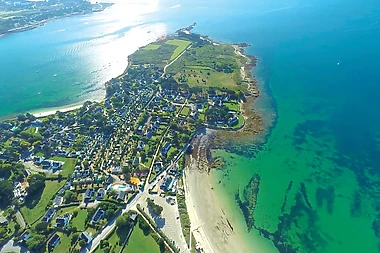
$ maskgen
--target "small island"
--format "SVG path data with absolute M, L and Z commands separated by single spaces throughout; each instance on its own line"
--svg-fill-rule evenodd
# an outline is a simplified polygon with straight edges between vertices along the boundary
M 139 252 L 138 244 L 144 239 L 147 247 L 146 252 L 191 252 L 204 246 L 195 239 L 187 207 L 184 173 L 186 164 L 185 155 L 193 153 L 193 140 L 199 131 L 210 129 L 236 133 L 253 124 L 247 115 L 250 107 L 244 104 L 258 96 L 257 86 L 249 71 L 255 64 L 255 58 L 246 56 L 243 50 L 246 44 L 236 45 L 221 44 L 201 35 L 192 33 L 191 26 L 141 48 L 129 57 L 129 64 L 124 73 L 106 83 L 106 96 L 103 102 L 85 102 L 81 108 L 40 117 L 27 113 L 0 123 L 0 178 L 5 179 L 0 181 L 0 217 L 4 223 L 0 245 L 12 240 L 34 252 L 105 252 L 116 251 Z
M 102 11 L 113 4 L 107 3 L 91 3 L 85 0 L 72 0 L 68 1 L 52 0 L 47 1 L 43 0 L 32 1 L 0 0 L 0 36 L 12 33 L 24 31 L 36 28 L 51 20 L 74 15 L 85 14 Z

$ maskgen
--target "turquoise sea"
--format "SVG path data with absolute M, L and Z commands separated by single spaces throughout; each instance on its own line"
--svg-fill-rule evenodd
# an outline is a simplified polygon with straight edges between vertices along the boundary
M 224 156 L 228 165 L 225 170 L 213 172 L 214 189 L 222 196 L 225 208 L 256 252 L 379 252 L 380 238 L 380 111 L 380 68 L 377 61 L 380 57 L 380 2 L 376 0 L 317 0 L 306 1 L 296 0 L 186 1 L 123 1 L 105 12 L 81 17 L 73 17 L 52 22 L 38 29 L 0 38 L 0 116 L 4 117 L 27 111 L 72 104 L 87 99 L 100 98 L 104 95 L 103 82 L 122 72 L 126 65 L 128 55 L 136 49 L 163 34 L 171 32 L 197 21 L 196 31 L 223 42 L 247 42 L 252 45 L 247 52 L 259 57 L 259 64 L 253 73 L 258 78 L 262 95 L 253 106 L 263 114 L 268 125 L 267 130 L 246 147 L 233 142 L 227 151 L 215 150 L 214 155 Z M 236 201 L 236 193 L 243 202 L 245 193 L 249 190 L 248 183 L 255 173 L 261 177 L 255 210 L 249 210 L 254 218 L 253 229 L 248 233 L 243 214 Z

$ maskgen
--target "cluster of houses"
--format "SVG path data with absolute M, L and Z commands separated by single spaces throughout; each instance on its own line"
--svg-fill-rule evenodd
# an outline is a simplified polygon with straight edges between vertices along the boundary
M 51 160 L 47 159 L 46 159 L 43 157 L 38 156 L 34 156 L 33 159 L 34 164 L 37 166 L 42 166 L 42 169 L 45 170 L 49 170 L 56 171 L 62 169 L 64 162 Z
M 14 193 L 14 198 L 18 199 L 20 201 L 18 202 L 23 202 L 26 196 L 27 196 L 27 192 L 24 186 L 24 185 L 19 182 L 15 182 L 14 184 L 13 195 Z

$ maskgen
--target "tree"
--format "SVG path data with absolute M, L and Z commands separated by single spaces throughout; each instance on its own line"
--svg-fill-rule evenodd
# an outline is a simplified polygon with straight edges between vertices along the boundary
M 48 224 L 44 222 L 39 222 L 41 223 L 38 223 L 35 227 L 36 232 L 40 234 L 43 234 L 47 232 L 47 230 Z
M 39 252 L 39 249 L 44 245 L 45 237 L 44 235 L 36 234 L 34 234 L 26 243 L 28 249 L 32 251 Z
M 79 237 L 79 233 L 74 233 L 72 236 L 71 241 L 71 245 L 74 245 L 76 241 L 77 241 Z
M 150 234 L 150 230 L 151 230 L 149 225 L 146 222 L 140 215 L 139 217 L 139 226 L 140 228 L 143 232 L 145 236 L 146 236 Z
M 84 240 L 80 240 L 79 243 L 80 247 L 82 248 L 86 246 L 87 244 Z
M 40 174 L 33 174 L 28 177 L 28 183 L 29 185 L 28 189 L 28 193 L 32 195 L 33 194 L 43 189 L 44 189 L 45 185 L 45 176 L 44 176 Z
M 0 181 L 0 204 L 3 205 L 8 205 L 11 201 L 13 194 L 13 186 L 11 182 L 12 181 L 6 180 L 2 180 L 4 181 Z

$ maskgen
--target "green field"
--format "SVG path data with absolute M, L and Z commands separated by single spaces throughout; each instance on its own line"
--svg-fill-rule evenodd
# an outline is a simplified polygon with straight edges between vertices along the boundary
M 78 209 L 78 215 L 70 221 L 70 222 L 72 226 L 77 228 L 79 232 L 80 231 L 84 231 L 85 229 L 85 220 L 87 216 L 87 210 L 85 209 Z
M 229 110 L 238 112 L 239 110 L 240 112 L 240 107 L 238 103 L 234 103 L 228 102 L 223 104 L 228 107 Z
M 160 253 L 160 250 L 158 245 L 155 241 L 151 235 L 145 236 L 143 232 L 138 225 L 136 225 L 131 235 L 127 245 L 123 251 L 123 253 L 140 253 L 144 252 L 155 253 Z
M 62 170 L 60 174 L 65 177 L 69 177 L 73 172 L 75 167 L 76 161 L 78 159 L 74 158 L 68 158 L 55 156 L 50 158 L 52 160 L 64 162 L 64 165 L 62 166 Z
M 160 48 L 161 46 L 162 45 L 154 44 L 150 44 L 142 48 L 144 50 L 155 50 Z
M 189 115 L 190 109 L 190 107 L 185 106 L 181 112 L 181 116 L 182 115 L 186 116 Z
M 55 253 L 68 252 L 68 251 L 71 246 L 71 236 L 69 236 L 63 233 L 59 232 L 58 233 L 59 237 L 60 235 L 60 241 L 58 245 L 54 248 L 53 253 Z
M 177 47 L 174 51 L 170 58 L 170 62 L 171 61 L 178 57 L 191 43 L 190 41 L 174 39 L 175 40 L 170 40 L 166 41 L 166 44 L 177 46 Z
M 111 246 L 111 252 L 120 252 L 123 243 L 122 242 L 120 246 L 120 239 L 117 234 L 115 229 L 111 234 L 109 238 L 107 240 L 109 243 L 110 248 Z M 98 247 L 95 252 L 96 253 L 104 253 L 105 251 L 99 247 Z
M 242 87 L 237 86 L 236 79 L 236 75 L 240 74 L 235 72 L 231 73 L 218 72 L 214 70 L 207 67 L 193 66 L 189 66 L 184 68 L 181 72 L 176 74 L 174 77 L 178 83 L 187 83 L 190 87 L 194 87 L 207 88 L 212 87 L 222 89 L 224 88 L 237 91 Z
M 27 198 L 25 204 L 21 209 L 21 211 L 28 225 L 32 223 L 41 217 L 45 212 L 48 205 L 50 201 L 55 195 L 60 188 L 65 184 L 65 181 L 57 182 L 59 181 L 52 181 L 46 180 L 46 185 L 41 195 L 35 194 L 35 196 L 30 196 L 30 198 Z

